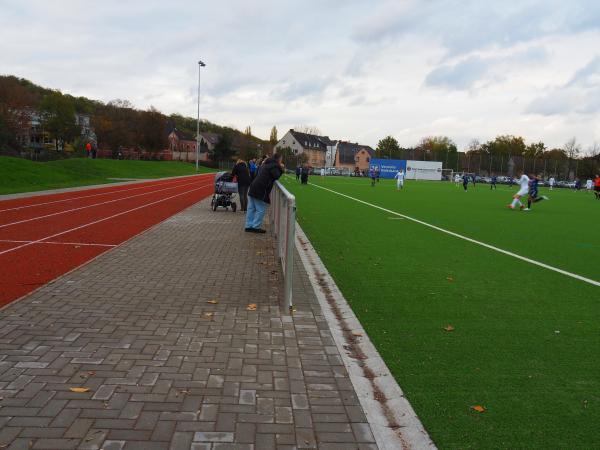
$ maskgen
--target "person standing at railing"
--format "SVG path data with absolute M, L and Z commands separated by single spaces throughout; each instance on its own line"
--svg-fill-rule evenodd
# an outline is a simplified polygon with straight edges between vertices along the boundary
M 257 168 L 256 160 L 257 159 L 253 158 L 249 161 L 249 169 L 251 180 L 255 180 L 253 179 L 256 177 L 258 166 Z
M 231 173 L 237 180 L 238 188 L 238 192 L 240 200 L 241 211 L 247 211 L 248 199 L 248 191 L 251 181 L 250 172 L 245 162 L 239 158 Z
M 276 153 L 271 157 L 266 159 L 259 168 L 256 177 L 250 185 L 248 193 L 248 208 L 246 216 L 245 229 L 246 232 L 265 233 L 265 230 L 261 228 L 262 222 L 267 208 L 270 203 L 270 195 L 274 182 L 281 177 L 284 172 L 285 167 L 281 160 L 281 155 Z

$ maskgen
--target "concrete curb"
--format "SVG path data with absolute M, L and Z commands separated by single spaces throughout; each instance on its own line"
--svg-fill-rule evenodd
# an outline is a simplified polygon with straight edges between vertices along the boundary
M 369 423 L 378 446 L 382 450 L 410 450 L 425 449 L 432 450 L 436 448 L 402 391 L 374 346 L 305 234 L 296 222 L 296 247 L 314 290 L 350 378 Z

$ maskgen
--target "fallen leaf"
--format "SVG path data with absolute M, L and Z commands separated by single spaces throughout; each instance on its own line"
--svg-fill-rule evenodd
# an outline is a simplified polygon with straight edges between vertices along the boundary
M 213 299 L 213 300 L 206 301 L 208 302 L 206 303 L 213 304 L 218 304 L 218 301 Z
M 454 281 L 453 277 L 447 277 L 446 279 L 451 282 Z
M 93 376 L 97 373 L 94 371 L 89 371 L 88 374 L 89 376 Z
M 455 329 L 452 325 L 448 325 L 442 329 L 446 330 L 444 331 L 450 332 L 455 330 Z
M 246 309 L 249 311 L 255 311 L 257 309 L 257 305 L 253 303 L 251 304 L 249 304 Z
M 470 407 L 475 411 L 476 411 L 480 413 L 485 412 L 486 410 L 483 406 L 479 405 L 477 405 Z
M 357 331 L 354 331 L 352 332 L 353 336 L 361 337 L 362 335 L 363 334 Z
M 207 312 L 203 314 L 205 315 L 203 316 L 210 317 L 211 317 L 215 314 L 212 312 Z
M 69 389 L 71 390 L 69 391 L 77 393 L 82 393 L 89 392 L 90 390 L 89 388 L 83 387 L 73 387 Z

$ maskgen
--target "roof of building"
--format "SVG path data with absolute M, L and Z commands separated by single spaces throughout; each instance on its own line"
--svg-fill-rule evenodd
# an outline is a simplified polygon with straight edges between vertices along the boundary
M 195 138 L 181 131 L 176 128 L 172 128 L 170 132 L 168 133 L 174 133 L 177 137 L 180 140 L 195 141 Z
M 357 143 L 353 143 L 340 141 L 338 144 L 337 149 L 339 153 L 339 160 L 340 164 L 355 164 L 356 160 L 355 158 L 357 153 L 361 150 L 367 151 L 371 157 L 372 157 L 375 152 L 370 146 L 365 145 L 361 145 Z
M 290 132 L 295 139 L 299 142 L 302 147 L 307 148 L 313 148 L 320 149 L 326 151 L 328 146 L 335 145 L 335 141 L 333 141 L 327 136 L 321 136 L 295 131 L 294 129 L 290 129 Z
M 220 135 L 210 132 L 201 132 L 200 134 L 205 140 L 211 144 L 216 145 L 220 140 Z

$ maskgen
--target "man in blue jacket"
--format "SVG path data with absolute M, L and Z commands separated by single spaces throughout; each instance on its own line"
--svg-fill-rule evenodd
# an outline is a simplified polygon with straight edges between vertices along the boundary
M 270 203 L 270 195 L 274 182 L 281 177 L 284 171 L 284 166 L 281 160 L 281 155 L 276 153 L 271 157 L 266 159 L 258 169 L 258 173 L 249 188 L 248 195 L 248 207 L 246 217 L 245 232 L 264 233 L 267 232 L 261 228 L 262 222 L 268 206 Z

